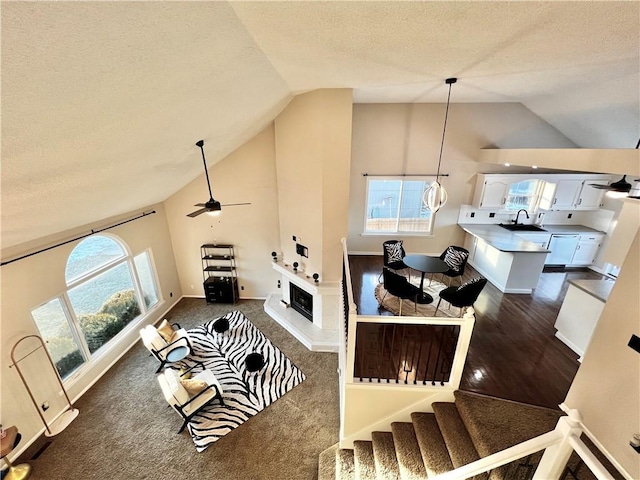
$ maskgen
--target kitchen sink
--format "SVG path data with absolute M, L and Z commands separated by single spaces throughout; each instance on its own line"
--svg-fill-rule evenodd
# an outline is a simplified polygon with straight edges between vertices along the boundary
M 502 224 L 502 223 L 498 225 L 508 230 L 513 231 L 523 231 L 542 232 L 546 232 L 546 230 L 536 225 L 514 224 Z

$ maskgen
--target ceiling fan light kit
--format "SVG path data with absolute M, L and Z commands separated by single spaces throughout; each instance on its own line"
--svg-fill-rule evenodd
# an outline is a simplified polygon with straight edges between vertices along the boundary
M 457 78 L 453 77 L 445 80 L 445 84 L 449 85 L 449 89 L 444 122 L 443 132 L 436 176 L 436 180 L 431 185 L 423 194 L 423 202 L 434 214 L 446 203 L 448 196 L 446 191 L 439 181 L 442 155 L 449 109 L 452 83 L 453 84 L 457 82 Z
M 213 198 L 204 150 L 203 148 L 204 144 L 204 140 L 200 140 L 195 143 L 200 148 L 202 156 L 205 174 L 207 182 L 208 190 L 210 197 L 207 202 L 195 204 L 195 206 L 204 207 L 187 215 L 189 217 L 194 218 L 203 213 L 207 213 L 211 216 L 218 216 L 221 212 L 222 207 L 221 203 Z M 227 204 L 223 206 L 250 205 L 250 203 L 238 203 L 236 204 Z

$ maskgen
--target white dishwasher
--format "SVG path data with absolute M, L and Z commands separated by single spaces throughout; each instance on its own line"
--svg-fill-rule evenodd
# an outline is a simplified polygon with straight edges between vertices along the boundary
M 579 234 L 552 234 L 547 248 L 551 251 L 547 256 L 545 263 L 545 265 L 564 265 L 571 264 L 572 259 L 577 247 L 579 240 Z

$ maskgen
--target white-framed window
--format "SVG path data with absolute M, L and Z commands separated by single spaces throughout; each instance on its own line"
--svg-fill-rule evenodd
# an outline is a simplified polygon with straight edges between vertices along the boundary
M 364 234 L 384 234 L 393 233 L 416 234 L 431 234 L 434 214 L 423 204 L 422 198 L 425 191 L 431 184 L 433 180 L 421 179 L 408 179 L 401 177 L 381 177 L 375 178 L 367 177 L 367 190 L 365 211 Z
M 123 242 L 113 235 L 91 235 L 80 242 L 69 255 L 65 271 L 66 291 L 30 312 L 62 379 L 68 378 L 83 365 L 91 361 L 109 343 L 116 340 L 119 334 L 159 302 L 157 280 L 150 251 L 143 251 L 135 256 L 131 255 Z
M 535 211 L 542 186 L 541 181 L 536 179 L 528 179 L 511 184 L 509 190 L 504 208 L 507 210 L 514 211 L 524 209 L 531 213 Z

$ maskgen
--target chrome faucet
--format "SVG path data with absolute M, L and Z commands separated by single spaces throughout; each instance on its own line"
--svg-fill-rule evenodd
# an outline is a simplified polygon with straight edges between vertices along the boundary
M 529 219 L 530 218 L 528 213 L 526 209 L 519 209 L 517 213 L 516 218 L 517 219 L 513 220 L 514 224 L 518 225 L 518 221 L 520 213 L 523 212 L 525 213 L 527 219 Z

